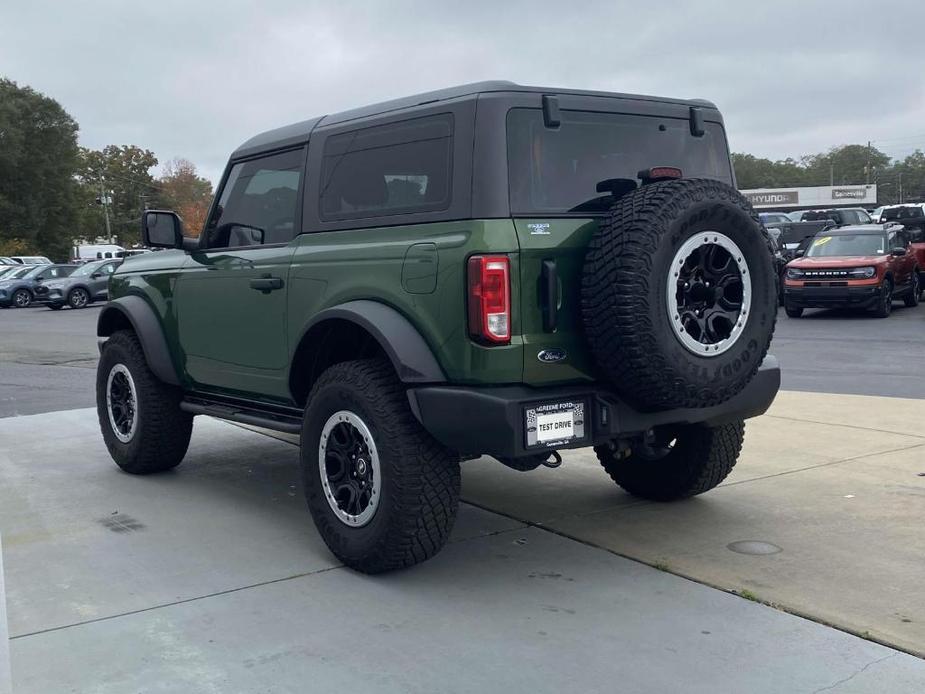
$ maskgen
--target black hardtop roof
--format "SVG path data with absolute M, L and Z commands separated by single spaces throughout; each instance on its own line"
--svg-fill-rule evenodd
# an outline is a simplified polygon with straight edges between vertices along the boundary
M 424 104 L 459 99 L 466 97 L 477 98 L 480 93 L 507 92 L 607 97 L 677 104 L 715 109 L 713 102 L 702 99 L 680 99 L 598 91 L 526 86 L 507 81 L 496 80 L 471 83 L 400 98 L 306 120 L 260 133 L 245 142 L 234 151 L 232 158 L 248 156 L 264 151 L 283 148 L 305 142 L 316 127 L 341 123 L 348 121 L 405 109 Z

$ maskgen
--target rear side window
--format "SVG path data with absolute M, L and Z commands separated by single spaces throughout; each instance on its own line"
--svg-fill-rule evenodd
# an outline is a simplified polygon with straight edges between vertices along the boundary
M 452 114 L 441 114 L 347 132 L 329 137 L 324 146 L 319 197 L 321 219 L 338 220 L 446 210 L 450 204 L 452 168 L 453 118 Z
M 562 110 L 559 128 L 546 128 L 540 109 L 514 108 L 507 115 L 507 128 L 510 197 L 512 213 L 523 215 L 603 212 L 613 203 L 613 195 L 597 192 L 597 184 L 608 179 L 627 179 L 629 183 L 638 183 L 638 171 L 658 166 L 679 167 L 686 178 L 711 178 L 732 184 L 731 168 L 724 132 L 720 124 L 707 122 L 703 137 L 691 136 L 689 120 L 623 114 Z

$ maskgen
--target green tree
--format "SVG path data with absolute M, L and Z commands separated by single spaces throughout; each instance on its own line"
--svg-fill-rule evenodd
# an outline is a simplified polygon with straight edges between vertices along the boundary
M 801 167 L 799 163 L 792 159 L 773 161 L 743 153 L 733 153 L 732 157 L 738 185 L 742 189 L 791 187 L 804 185 L 805 172 Z
M 869 148 L 865 145 L 853 144 L 833 148 L 827 152 L 802 157 L 802 165 L 806 172 L 807 185 L 820 186 L 830 185 L 830 180 L 833 185 L 859 184 L 874 180 L 876 171 L 889 169 L 890 157 L 873 147 Z
M 81 235 L 90 238 L 106 235 L 105 212 L 109 213 L 111 234 L 117 237 L 118 243 L 129 246 L 140 242 L 140 226 L 141 212 L 149 201 L 155 199 L 158 187 L 149 171 L 158 164 L 158 159 L 152 151 L 133 145 L 109 145 L 101 150 L 81 149 L 78 176 L 83 188 L 81 200 L 84 204 L 81 216 Z M 98 198 L 111 201 L 108 205 L 96 202 Z
M 56 260 L 65 260 L 68 256 L 76 215 L 76 185 L 73 177 L 78 157 L 77 137 L 78 125 L 58 102 L 28 87 L 22 87 L 8 79 L 0 78 L 0 255 L 4 249 L 48 255 Z

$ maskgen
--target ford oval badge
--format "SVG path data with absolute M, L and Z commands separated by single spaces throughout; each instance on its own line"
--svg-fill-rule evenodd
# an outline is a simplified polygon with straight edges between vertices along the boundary
M 540 351 L 537 355 L 538 360 L 544 363 L 554 363 L 562 361 L 567 357 L 565 350 L 555 348 L 545 349 Z

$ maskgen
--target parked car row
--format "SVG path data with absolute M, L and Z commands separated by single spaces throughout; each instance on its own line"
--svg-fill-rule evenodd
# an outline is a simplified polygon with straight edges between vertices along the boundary
M 35 303 L 44 304 L 55 311 L 68 306 L 75 309 L 83 308 L 96 301 L 108 300 L 108 281 L 110 276 L 123 261 L 118 258 L 87 263 L 83 265 L 60 264 L 17 265 L 0 267 L 0 308 L 25 308 Z

